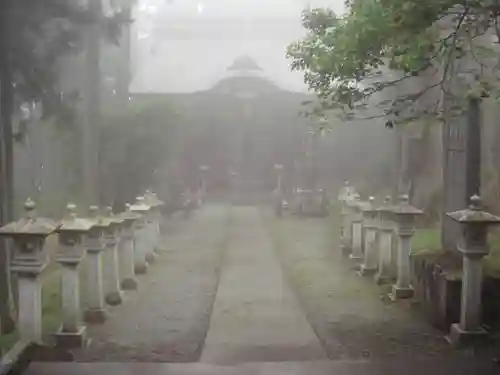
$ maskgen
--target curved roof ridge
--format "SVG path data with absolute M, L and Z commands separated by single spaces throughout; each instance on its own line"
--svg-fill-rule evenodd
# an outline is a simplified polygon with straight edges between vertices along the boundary
M 254 59 L 247 55 L 242 55 L 238 57 L 233 61 L 233 63 L 225 70 L 230 71 L 238 70 L 243 71 L 263 71 L 263 70 L 257 63 Z

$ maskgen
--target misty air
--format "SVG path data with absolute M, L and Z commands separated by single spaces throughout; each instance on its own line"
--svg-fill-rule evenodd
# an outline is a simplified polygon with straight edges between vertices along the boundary
M 210 375 L 487 375 L 500 374 L 500 130 L 496 124 L 500 110 L 500 1 L 491 0 L 0 0 L 0 375 L 89 375 L 93 374 Z

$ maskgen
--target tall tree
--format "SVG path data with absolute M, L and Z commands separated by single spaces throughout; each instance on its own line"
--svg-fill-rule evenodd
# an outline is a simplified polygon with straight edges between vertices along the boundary
M 116 40 L 124 18 L 120 13 L 113 18 L 98 17 L 89 9 L 68 0 L 0 0 L 0 83 L 1 87 L 0 162 L 0 225 L 14 219 L 14 173 L 13 142 L 23 136 L 23 128 L 17 134 L 13 134 L 13 115 L 22 102 L 37 102 L 42 105 L 44 118 L 53 117 L 66 124 L 78 97 L 77 93 L 64 93 L 59 89 L 58 74 L 63 57 L 82 50 L 84 32 L 89 25 L 98 23 L 107 33 L 111 37 Z M 0 251 L 0 316 L 3 331 L 10 331 L 13 327 L 9 305 L 8 250 L 3 243 Z

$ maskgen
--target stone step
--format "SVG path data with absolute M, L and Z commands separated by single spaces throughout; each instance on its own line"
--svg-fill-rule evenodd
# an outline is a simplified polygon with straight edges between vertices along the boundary
M 245 363 L 229 366 L 222 366 L 198 363 L 58 363 L 32 363 L 24 375 L 98 375 L 102 374 L 111 375 L 247 375 L 470 375 L 480 374 L 485 375 L 500 374 L 500 366 L 492 361 L 477 361 L 471 358 L 458 360 L 449 358 L 444 359 L 418 360 L 414 359 L 400 360 L 370 361 L 322 361 L 300 362 L 263 362 Z

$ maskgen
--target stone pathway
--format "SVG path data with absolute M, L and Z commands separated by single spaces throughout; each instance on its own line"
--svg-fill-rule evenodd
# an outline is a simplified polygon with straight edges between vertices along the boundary
M 200 362 L 215 364 L 230 364 L 255 361 L 297 361 L 326 359 L 326 355 L 283 277 L 280 265 L 274 253 L 271 241 L 261 219 L 258 208 L 250 207 L 238 207 L 232 209 L 231 234 L 208 333 Z
M 220 273 L 221 262 L 229 233 L 228 228 L 228 207 L 209 206 L 195 213 L 190 219 L 167 225 L 167 233 L 164 237 L 164 251 L 151 266 L 147 275 L 139 276 L 139 291 L 127 292 L 124 304 L 109 309 L 109 320 L 102 326 L 89 326 L 88 333 L 92 339 L 90 347 L 86 350 L 77 354 L 77 361 L 121 361 L 154 362 L 189 362 L 198 361 L 207 331 Z
M 409 305 L 387 301 L 383 292 L 371 279 L 361 277 L 351 270 L 349 261 L 342 257 L 329 225 L 334 226 L 327 221 L 308 219 L 304 220 L 288 218 L 280 220 L 265 212 L 266 220 L 285 273 L 303 306 L 309 320 L 320 338 L 329 358 L 337 360 L 380 359 L 388 358 L 409 359 L 450 356 L 465 356 L 473 354 L 454 352 L 445 340 L 442 333 L 432 329 L 418 314 L 413 314 Z

